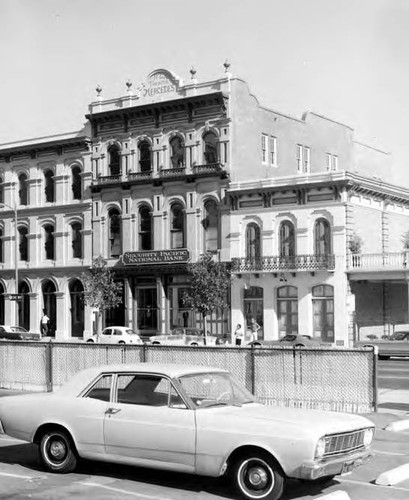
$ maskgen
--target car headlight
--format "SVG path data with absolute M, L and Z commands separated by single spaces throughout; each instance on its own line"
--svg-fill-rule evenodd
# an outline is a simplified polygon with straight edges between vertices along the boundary
M 324 455 L 325 451 L 326 444 L 326 440 L 323 436 L 322 438 L 320 438 L 317 444 L 315 452 L 315 458 L 320 458 Z
M 369 428 L 365 429 L 365 431 L 363 439 L 363 443 L 365 447 L 369 447 L 371 445 L 374 435 L 374 428 L 370 427 L 372 428 Z

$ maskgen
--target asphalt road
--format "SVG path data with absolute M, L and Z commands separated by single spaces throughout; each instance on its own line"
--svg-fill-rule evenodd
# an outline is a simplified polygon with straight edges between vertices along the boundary
M 389 360 L 378 360 L 378 387 L 381 389 L 409 390 L 409 358 L 392 358 Z

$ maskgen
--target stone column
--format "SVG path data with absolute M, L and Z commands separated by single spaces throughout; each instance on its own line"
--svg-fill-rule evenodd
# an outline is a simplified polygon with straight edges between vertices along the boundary
M 56 313 L 57 315 L 55 323 L 56 323 L 56 327 L 55 336 L 56 340 L 64 340 L 68 338 L 68 330 L 67 323 L 69 315 L 67 312 L 69 310 L 66 298 L 66 294 L 63 292 L 55 292 L 56 302 Z

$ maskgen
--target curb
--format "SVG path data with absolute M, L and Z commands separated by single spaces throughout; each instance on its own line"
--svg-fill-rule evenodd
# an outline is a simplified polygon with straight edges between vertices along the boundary
M 391 486 L 399 482 L 409 479 L 409 464 L 405 464 L 401 466 L 387 471 L 386 471 L 379 475 L 375 482 L 375 484 L 386 486 Z
M 346 492 L 342 490 L 338 490 L 338 491 L 321 496 L 317 497 L 317 500 L 350 500 L 350 497 L 347 492 Z
M 402 419 L 404 420 L 399 420 L 392 422 L 384 427 L 384 430 L 388 431 L 397 432 L 409 429 L 409 419 Z

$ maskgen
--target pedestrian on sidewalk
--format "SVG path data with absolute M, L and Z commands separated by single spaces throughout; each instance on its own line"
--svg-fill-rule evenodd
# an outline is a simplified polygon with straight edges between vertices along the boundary
M 41 323 L 40 328 L 42 336 L 43 337 L 47 336 L 49 332 L 50 320 L 45 309 L 43 309 L 43 315 L 41 319 Z
M 236 346 L 240 346 L 243 344 L 244 334 L 241 324 L 237 324 L 237 326 L 234 333 L 235 339 L 235 344 Z

